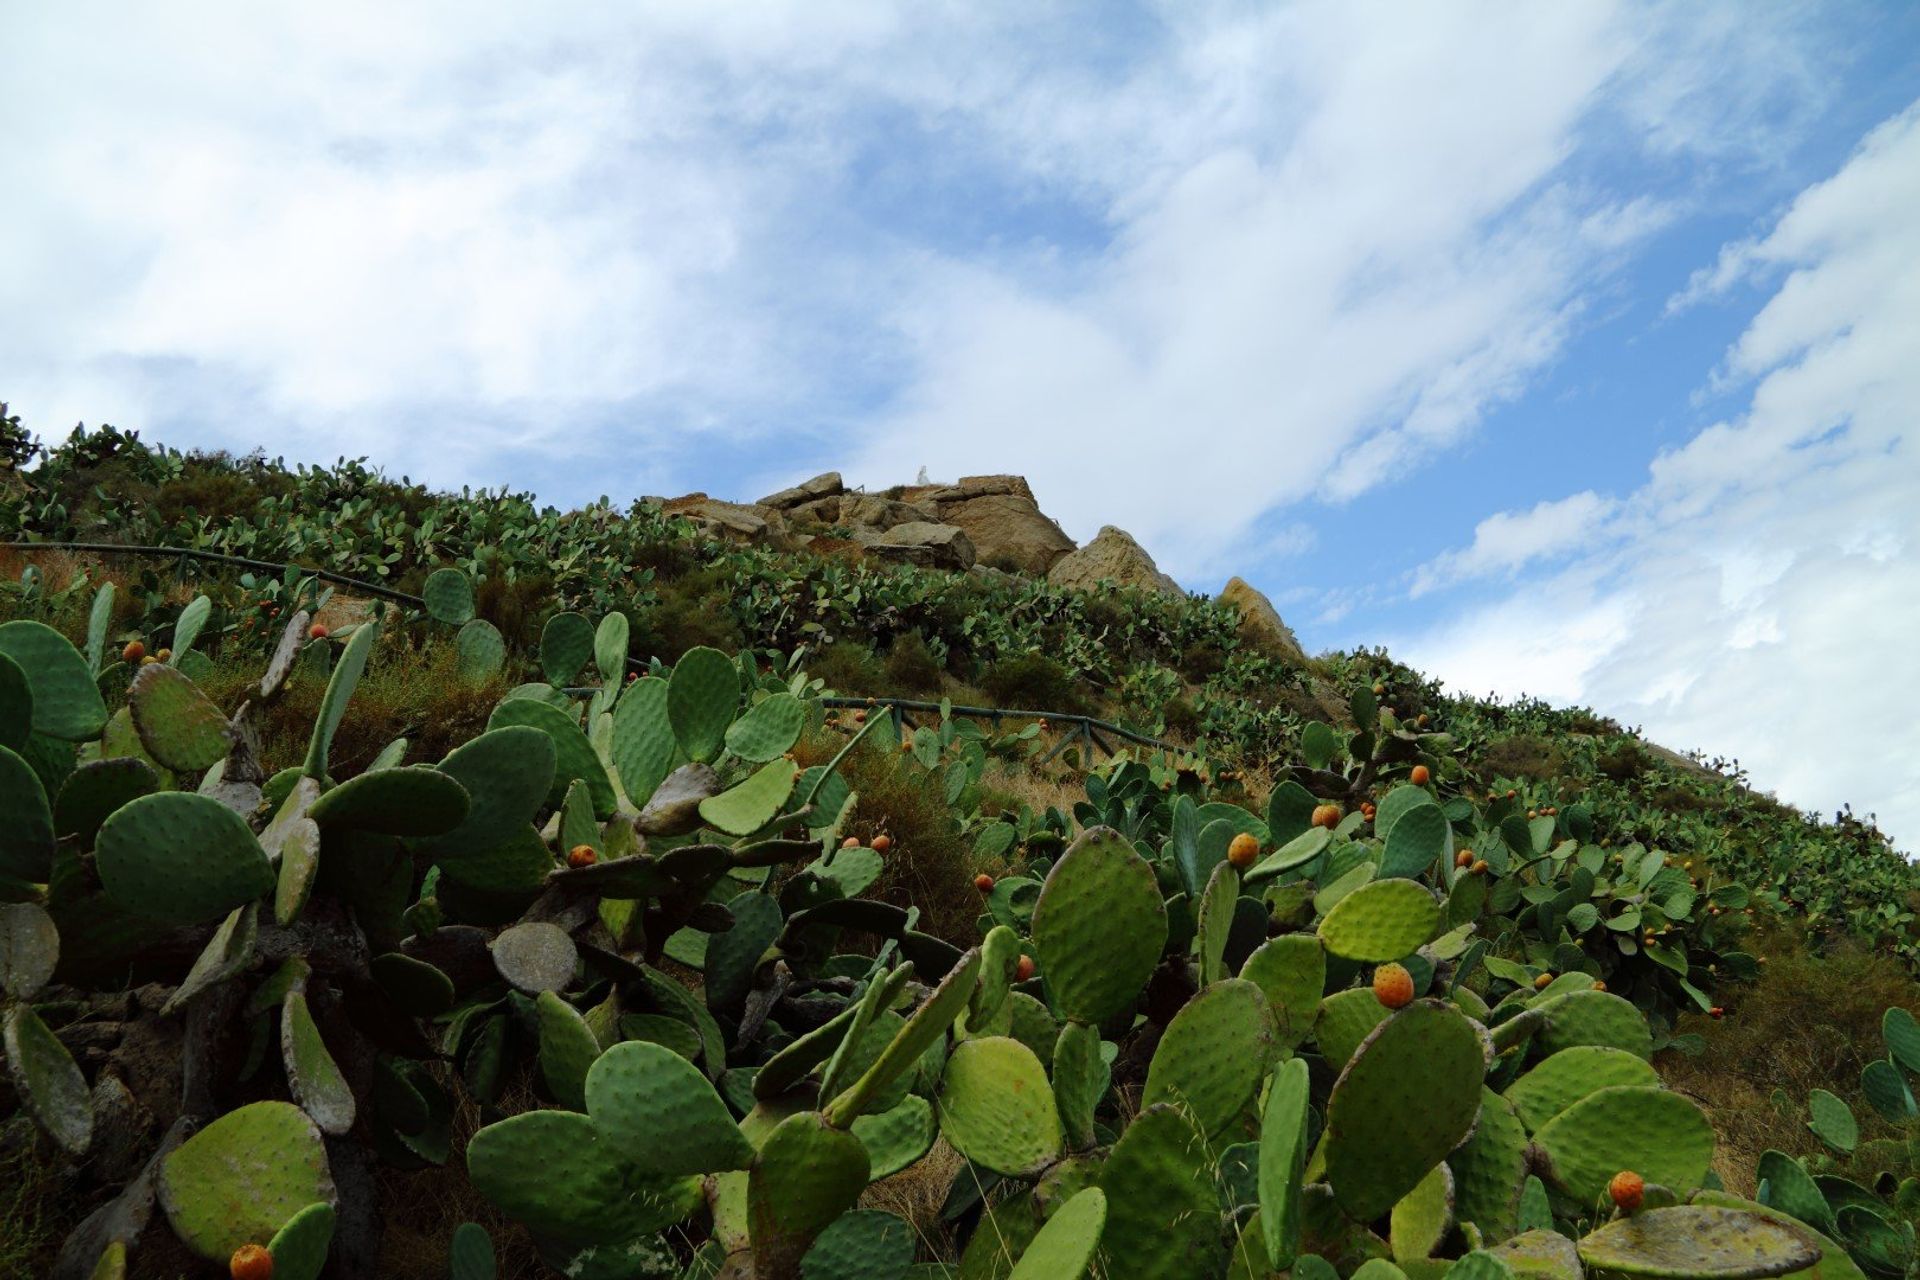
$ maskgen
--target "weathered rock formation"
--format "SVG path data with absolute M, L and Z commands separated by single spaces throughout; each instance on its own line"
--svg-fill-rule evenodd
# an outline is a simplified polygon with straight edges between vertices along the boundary
M 1256 643 L 1298 663 L 1305 663 L 1306 656 L 1297 639 L 1265 595 L 1238 576 L 1231 578 L 1217 598 L 1221 603 L 1234 605 L 1240 613 L 1239 626 L 1242 634 Z
M 1174 596 L 1183 596 L 1185 591 L 1171 577 L 1161 572 L 1149 554 L 1128 533 L 1114 526 L 1104 526 L 1092 542 L 1056 561 L 1047 573 L 1048 580 L 1058 586 L 1088 590 L 1104 580 Z

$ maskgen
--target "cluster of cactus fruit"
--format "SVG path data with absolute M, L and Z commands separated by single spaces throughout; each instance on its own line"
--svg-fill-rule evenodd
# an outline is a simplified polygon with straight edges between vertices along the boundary
M 0 624 L 0 968 L 7 1074 L 20 1107 L 58 1151 L 126 1166 L 124 1186 L 69 1237 L 54 1274 L 112 1280 L 160 1220 L 192 1251 L 238 1278 L 374 1274 L 371 1160 L 412 1169 L 456 1160 L 452 1117 L 464 1097 L 483 1117 L 462 1155 L 473 1189 L 526 1229 L 553 1270 L 571 1276 L 869 1280 L 1337 1276 L 1384 1280 L 1580 1280 L 1586 1269 L 1675 1280 L 1731 1280 L 1846 1267 L 1846 1255 L 1781 1197 L 1749 1205 L 1715 1189 L 1707 1118 L 1656 1076 L 1645 992 L 1606 990 L 1568 926 L 1610 874 L 1558 826 L 1456 808 L 1410 780 L 1363 812 L 1314 823 L 1315 797 L 1295 783 L 1277 789 L 1265 816 L 1167 791 L 1159 766 L 1130 760 L 1090 780 L 1073 841 L 1037 827 L 1024 873 L 988 884 L 978 945 L 964 950 L 921 930 L 915 908 L 860 897 L 881 875 L 884 849 L 842 831 L 857 799 L 836 766 L 887 719 L 862 723 L 829 762 L 803 769 L 794 748 L 824 716 L 808 679 L 703 648 L 630 681 L 624 620 L 559 615 L 542 638 L 542 674 L 498 703 L 486 730 L 435 764 L 407 764 L 401 741 L 345 781 L 329 773 L 332 741 L 380 634 L 377 620 L 318 639 L 298 612 L 248 703 L 225 713 L 174 663 L 106 671 L 103 609 L 84 649 L 31 620 Z M 135 979 L 167 984 L 156 1018 L 179 1049 L 178 1095 L 156 1141 L 127 1156 L 136 1102 L 108 1052 L 90 1082 L 61 1033 L 92 992 L 124 1002 Z M 957 1265 L 922 1260 L 909 1223 L 861 1203 L 869 1184 L 919 1165 L 939 1142 L 963 1158 L 947 1207 L 972 1226 Z M 313 643 L 330 647 L 329 680 L 302 764 L 267 777 L 257 761 L 250 721 Z M 456 1232 L 449 1266 L 460 1280 L 493 1275 L 493 1245 L 472 1225 Z M 435 616 L 471 627 L 471 590 L 437 575 Z M 1609 873 L 1670 917 L 1640 853 Z M 510 1111 L 523 1079 L 540 1103 Z

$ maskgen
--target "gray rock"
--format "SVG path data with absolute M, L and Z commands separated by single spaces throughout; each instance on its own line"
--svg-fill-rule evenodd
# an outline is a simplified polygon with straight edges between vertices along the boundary
M 820 498 L 835 496 L 845 492 L 841 474 L 836 471 L 820 474 L 798 485 L 760 499 L 757 505 L 778 510 L 787 510 Z
M 957 526 L 914 520 L 888 529 L 879 539 L 865 545 L 867 553 L 880 558 L 926 566 L 964 571 L 972 568 L 977 558 L 974 546 L 965 531 Z
M 984 494 L 940 505 L 940 521 L 963 528 L 975 546 L 979 559 L 1035 576 L 1045 576 L 1055 563 L 1075 550 L 1075 544 L 1054 521 L 1045 515 L 1030 497 L 1015 493 Z

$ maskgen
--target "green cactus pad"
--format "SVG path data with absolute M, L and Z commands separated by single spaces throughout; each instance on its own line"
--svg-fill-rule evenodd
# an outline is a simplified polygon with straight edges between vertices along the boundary
M 876 1210 L 858 1210 L 843 1215 L 825 1229 L 805 1254 L 800 1267 L 801 1280 L 901 1280 L 913 1262 L 916 1240 L 914 1228 L 896 1215 Z
M 1452 1173 L 1446 1163 L 1435 1166 L 1418 1185 L 1395 1205 L 1390 1214 L 1390 1246 L 1396 1261 L 1407 1263 L 1424 1260 L 1432 1256 L 1452 1226 L 1454 1193 Z
M 933 1108 L 925 1098 L 910 1094 L 890 1110 L 860 1116 L 852 1122 L 851 1131 L 868 1151 L 871 1179 L 878 1181 L 917 1162 L 931 1148 L 937 1129 Z
M 1251 887 L 1310 862 L 1325 851 L 1332 838 L 1332 832 L 1323 827 L 1309 827 L 1248 870 L 1244 878 L 1245 884 Z
M 467 1169 L 474 1189 L 507 1215 L 523 1222 L 537 1234 L 575 1245 L 620 1243 L 660 1229 L 688 1214 L 699 1197 L 698 1179 L 652 1179 L 640 1173 L 586 1115 L 569 1111 L 545 1110 L 521 1113 L 477 1131 L 467 1147 Z
M 460 626 L 473 619 L 475 610 L 472 584 L 467 575 L 457 568 L 443 567 L 428 575 L 422 587 L 422 595 L 427 613 L 435 620 L 453 626 Z
M 1604 1087 L 1658 1085 L 1660 1076 L 1646 1060 L 1626 1050 L 1602 1045 L 1583 1045 L 1559 1051 L 1538 1064 L 1506 1089 L 1505 1095 L 1529 1131 L 1536 1131 L 1572 1104 Z
M 625 792 L 635 804 L 644 805 L 675 765 L 679 749 L 667 716 L 668 681 L 648 676 L 629 685 L 619 699 L 613 712 L 611 758 Z
M 336 1137 L 351 1131 L 357 1111 L 353 1091 L 327 1049 L 303 994 L 297 990 L 288 992 L 282 1005 L 281 1052 L 290 1090 L 295 1100 L 324 1133 Z
M 241 1244 L 269 1242 L 294 1215 L 316 1202 L 336 1203 L 321 1132 L 304 1112 L 289 1103 L 268 1101 L 247 1105 L 218 1118 L 162 1159 L 157 1186 L 158 1198 L 174 1231 L 188 1247 L 205 1259 L 224 1265 Z
M 1265 993 L 1256 985 L 1240 978 L 1215 983 L 1186 1004 L 1168 1025 L 1153 1055 L 1141 1103 L 1182 1102 L 1191 1108 L 1193 1119 L 1209 1137 L 1219 1133 L 1245 1111 L 1256 1095 L 1275 1053 L 1272 1020 Z
M 1062 1135 L 1056 1103 L 1043 1066 L 1030 1049 L 1009 1037 L 989 1037 L 963 1042 L 953 1050 L 942 1078 L 937 1110 L 942 1134 L 954 1148 L 973 1162 L 1008 1176 L 1031 1177 L 1058 1158 L 1062 1151 Z
M 1440 921 L 1441 905 L 1431 892 L 1420 883 L 1402 878 L 1364 883 L 1342 897 L 1319 923 L 1319 937 L 1330 954 L 1367 964 L 1398 960 L 1412 953 L 1433 936 Z
M 4 823 L 0 823 L 0 875 L 32 883 L 44 883 L 50 875 L 55 849 L 54 820 L 41 779 L 27 760 L 6 747 L 0 747 L 0 812 L 7 814 Z
M 700 802 L 698 811 L 705 824 L 729 835 L 746 836 L 764 826 L 779 814 L 793 792 L 798 766 L 790 760 L 776 759 L 763 766 L 738 785 Z
M 128 703 L 136 730 L 146 751 L 160 764 L 177 772 L 201 773 L 228 755 L 232 748 L 232 737 L 225 715 L 186 675 L 166 664 L 149 664 L 140 668 L 129 689 Z
M 456 1228 L 451 1238 L 449 1256 L 449 1280 L 497 1280 L 497 1267 L 495 1251 L 485 1228 L 476 1223 L 468 1222 Z
M 730 928 L 709 937 L 703 963 L 705 996 L 710 1009 L 737 1009 L 752 988 L 755 972 L 767 949 L 775 943 L 784 920 L 777 901 L 769 895 L 756 892 L 739 894 L 727 903 L 734 919 Z
M 59 933 L 54 921 L 42 907 L 32 903 L 0 903 L 0 996 L 19 1001 L 30 1001 L 53 976 L 59 956 Z
M 549 806 L 558 808 L 564 800 L 568 788 L 575 779 L 586 782 L 596 818 L 603 820 L 612 816 L 617 804 L 613 784 L 595 749 L 572 715 L 544 702 L 526 698 L 507 698 L 496 707 L 488 722 L 489 730 L 517 727 L 531 727 L 547 735 L 553 743 L 556 763 L 546 800 Z
M 491 834 L 489 844 L 457 856 L 450 852 L 441 853 L 436 860 L 451 886 L 497 895 L 530 895 L 542 888 L 547 878 L 556 868 L 553 854 L 534 827 L 523 825 Z M 383 841 L 387 837 L 369 837 Z M 441 896 L 447 896 L 446 885 Z
M 58 837 L 75 839 L 82 848 L 92 847 L 99 827 L 112 812 L 131 800 L 156 790 L 159 784 L 158 774 L 144 760 L 129 758 L 90 761 L 74 770 L 61 786 L 53 805 L 54 832 Z
M 586 1109 L 586 1082 L 590 1069 L 601 1053 L 600 1043 L 586 1020 L 574 1007 L 552 991 L 541 991 L 535 1001 L 539 1035 L 538 1060 L 542 1078 L 555 1101 L 569 1110 L 582 1111 Z
M 330 790 L 316 801 L 307 815 L 323 827 L 335 826 L 405 837 L 438 837 L 456 829 L 468 816 L 470 803 L 467 791 L 453 775 L 427 766 L 390 768 L 362 774 Z
M 1423 999 L 1401 1009 L 1371 1033 L 1342 1071 L 1328 1103 L 1326 1148 L 1328 1180 L 1341 1207 L 1355 1220 L 1366 1221 L 1386 1214 L 1468 1135 L 1478 1114 L 1486 1063 L 1484 1042 L 1477 1026 L 1449 1005 Z
M 1277 1271 L 1291 1266 L 1299 1251 L 1301 1228 L 1300 1186 L 1306 1157 L 1310 1091 L 1309 1073 L 1305 1059 L 1295 1058 L 1281 1064 L 1273 1077 L 1262 1118 L 1257 1174 L 1257 1184 L 1264 1247 L 1270 1267 Z
M 1891 1122 L 1901 1123 L 1911 1119 L 1920 1111 L 1913 1094 L 1898 1066 L 1890 1059 L 1877 1059 L 1867 1064 L 1861 1075 L 1861 1091 L 1877 1113 Z
M 1110 1081 L 1110 1071 L 1100 1052 L 1101 1039 L 1098 1032 L 1086 1023 L 1069 1022 L 1058 1033 L 1052 1052 L 1052 1083 L 1060 1115 L 1064 1139 L 1070 1150 L 1080 1151 L 1091 1147 L 1095 1141 L 1094 1118 L 1097 1105 L 1106 1092 Z
M 433 1017 L 450 1009 L 455 1001 L 455 989 L 447 975 L 431 963 L 397 952 L 390 952 L 373 957 L 369 965 L 370 976 L 397 1008 L 415 1017 Z
M 328 776 L 327 767 L 332 741 L 366 665 L 379 631 L 377 623 L 367 622 L 355 628 L 332 671 L 312 731 L 302 770 L 308 778 L 323 779 Z M 321 647 L 314 651 L 325 653 L 326 649 Z
M 10 658 L 0 654 L 0 746 L 16 751 L 22 750 L 32 734 L 33 694 L 25 672 Z
M 64 1045 L 43 1023 L 30 1004 L 18 1003 L 8 1008 L 0 1025 L 0 1042 L 4 1045 L 7 1067 L 17 1095 L 42 1129 L 62 1148 L 76 1157 L 85 1152 L 93 1137 L 93 1116 L 87 1082 Z
M 956 1280 L 1008 1280 L 1017 1258 L 1038 1234 L 1043 1219 L 1033 1194 L 1017 1194 L 1005 1198 L 982 1215 L 962 1254 Z
M 280 849 L 280 864 L 277 876 L 275 898 L 275 919 L 282 926 L 291 925 L 304 909 L 318 875 L 321 846 L 320 828 L 309 818 L 300 818 L 285 827 Z
M 603 685 L 617 687 L 626 670 L 631 628 L 625 613 L 613 612 L 603 617 L 595 629 L 593 643 L 593 660 Z
M 1099 1250 L 1108 1280 L 1156 1280 L 1217 1274 L 1225 1264 L 1225 1251 L 1220 1237 L 1219 1208 L 1206 1139 L 1181 1107 L 1163 1104 L 1146 1108 L 1125 1130 L 1099 1174 L 1099 1186 L 1108 1200 L 1108 1215 Z
M 96 865 L 109 898 L 129 911 L 161 924 L 190 925 L 214 920 L 274 889 L 276 877 L 260 844 L 241 817 L 217 801 L 191 793 L 165 792 L 139 797 L 118 810 L 102 824 L 96 843 Z
M 596 1060 L 586 1078 L 586 1106 L 599 1132 L 642 1171 L 658 1175 L 705 1174 L 750 1167 L 754 1150 L 709 1081 L 689 1061 L 662 1045 L 631 1041 L 614 1046 Z
M 1424 788 L 1403 783 L 1388 793 L 1378 804 L 1373 822 L 1374 835 L 1384 841 L 1390 837 L 1393 828 L 1403 816 L 1423 807 L 1438 807 L 1434 796 Z
M 1321 1003 L 1315 1024 L 1314 1039 L 1324 1059 L 1336 1069 L 1347 1063 L 1368 1035 L 1390 1016 L 1391 1011 L 1382 1006 L 1369 987 L 1347 989 L 1326 997 Z
M 108 718 L 103 698 L 85 658 L 62 634 L 41 623 L 27 619 L 0 624 L 0 657 L 11 659 L 25 676 L 31 695 L 32 733 L 66 742 L 80 742 L 99 736 Z
M 669 680 L 667 703 L 668 719 L 681 751 L 694 762 L 713 762 L 724 748 L 726 731 L 733 722 L 740 698 L 740 671 L 728 656 L 715 648 L 695 647 L 680 658 Z
M 495 967 L 510 984 L 529 995 L 564 989 L 572 979 L 578 960 L 578 953 L 571 937 L 556 925 L 544 922 L 530 922 L 513 926 L 497 936 L 491 946 Z
M 471 684 L 483 684 L 495 678 L 504 666 L 506 655 L 505 641 L 498 629 L 484 620 L 474 619 L 461 626 L 455 640 L 457 670 L 462 678 Z
M 748 1209 L 757 1269 L 769 1275 L 792 1275 L 818 1235 L 853 1205 L 869 1180 L 870 1166 L 866 1150 L 853 1134 L 829 1125 L 820 1113 L 804 1112 L 786 1118 L 763 1139 L 748 1178 Z
M 1777 1150 L 1768 1150 L 1762 1154 L 1755 1171 L 1755 1181 L 1767 1187 L 1769 1204 L 1785 1211 L 1806 1224 L 1828 1233 L 1836 1232 L 1835 1210 L 1820 1187 L 1801 1162 Z
M 575 612 L 562 612 L 550 617 L 543 629 L 540 644 L 540 660 L 543 673 L 548 681 L 556 687 L 570 684 L 594 656 L 595 640 L 595 627 L 585 616 Z
M 426 842 L 421 849 L 449 867 L 501 840 L 503 836 L 531 823 L 551 791 L 557 757 L 551 738 L 536 728 L 518 726 L 488 731 L 454 749 L 434 768 L 454 778 L 469 793 L 470 805 L 466 820 L 444 836 Z
M 1025 1250 L 1009 1276 L 1009 1280 L 1081 1280 L 1100 1243 L 1107 1217 L 1107 1195 L 1098 1187 L 1087 1187 L 1074 1195 L 1053 1214 Z
M 1816 1088 L 1810 1091 L 1808 1101 L 1810 1115 L 1809 1128 L 1820 1140 L 1835 1151 L 1844 1155 L 1852 1152 L 1859 1143 L 1859 1128 L 1852 1111 L 1843 1100 L 1826 1090 Z
M 103 1249 L 94 1267 L 88 1276 L 88 1280 L 126 1280 L 127 1251 L 124 1242 L 114 1241 Z
M 1292 1050 L 1312 1036 L 1319 1013 L 1326 979 L 1325 951 L 1317 937 L 1309 934 L 1289 934 L 1268 940 L 1255 950 L 1241 967 L 1240 977 L 1257 985 L 1265 992 L 1274 1023 L 1277 1044 Z
M 1009 926 L 997 923 L 986 935 L 981 945 L 982 959 L 981 977 L 965 1019 L 970 1030 L 979 1034 L 1005 1034 L 1011 1022 L 1010 1015 L 1002 1019 L 1024 943 L 1018 933 Z M 999 1030 L 986 1030 L 997 1025 Z
M 1486 1251 L 1524 1280 L 1584 1280 L 1584 1273 L 1575 1242 L 1555 1231 L 1535 1228 Z
M 1579 1202 L 1593 1202 L 1605 1195 L 1611 1177 L 1625 1168 L 1640 1173 L 1645 1179 L 1685 1193 L 1701 1185 L 1711 1164 L 1715 1135 L 1705 1115 L 1691 1100 L 1661 1088 L 1625 1086 L 1601 1089 L 1564 1110 L 1533 1136 L 1550 1165 L 1552 1182 Z
M 1652 1043 L 1645 1017 L 1631 1003 L 1612 993 L 1588 989 L 1553 998 L 1535 1006 L 1544 1016 L 1544 1024 L 1536 1036 L 1536 1047 L 1547 1056 L 1578 1045 L 1601 1045 L 1623 1049 L 1643 1058 L 1651 1058 Z
M 295 1214 L 270 1240 L 267 1247 L 273 1258 L 273 1280 L 318 1280 L 328 1256 L 336 1224 L 336 1210 L 327 1202 L 316 1202 Z
M 740 759 L 755 763 L 775 760 L 792 748 L 806 722 L 807 704 L 791 693 L 781 692 L 769 696 L 754 705 L 727 729 L 724 738 L 727 749 Z
M 1811 1235 L 1775 1220 L 1741 1210 L 1700 1205 L 1682 1205 L 1645 1211 L 1605 1224 L 1579 1241 L 1577 1250 L 1587 1267 L 1611 1273 L 1668 1280 L 1751 1280 L 1784 1275 L 1807 1268 L 1821 1259 L 1822 1251 Z
M 1454 1176 L 1455 1217 L 1460 1221 L 1473 1223 L 1487 1242 L 1503 1241 L 1518 1231 L 1520 1197 L 1530 1166 L 1526 1131 L 1511 1103 L 1491 1090 L 1482 1090 L 1480 1115 L 1470 1138 L 1447 1157 Z
M 1224 960 L 1240 885 L 1240 877 L 1224 857 L 1213 869 L 1201 898 L 1196 922 L 1200 980 L 1202 986 L 1211 985 L 1226 976 Z
M 1097 1025 L 1128 1007 L 1137 998 L 1157 964 L 1167 936 L 1166 910 L 1152 868 L 1123 836 L 1105 827 L 1086 831 L 1049 871 L 1032 914 L 1031 936 L 1053 1005 L 1067 1018 Z

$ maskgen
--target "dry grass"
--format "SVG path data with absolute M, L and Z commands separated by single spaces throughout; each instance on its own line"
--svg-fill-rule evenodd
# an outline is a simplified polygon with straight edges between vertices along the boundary
M 859 1199 L 859 1207 L 892 1213 L 909 1223 L 920 1243 L 923 1259 L 954 1260 L 958 1255 L 950 1227 L 941 1220 L 941 1209 L 955 1176 L 967 1165 L 963 1157 L 942 1138 L 937 1138 L 927 1155 L 906 1169 L 870 1185 Z
M 1050 806 L 1070 815 L 1074 805 L 1087 797 L 1081 775 L 1065 768 L 1035 769 L 1027 762 L 1014 762 L 990 759 L 981 781 L 985 810 L 995 813 L 1016 809 L 1023 804 L 1035 814 L 1043 814 Z
M 1822 1150 L 1805 1126 L 1807 1092 L 1819 1086 L 1837 1094 L 1854 1107 L 1864 1140 L 1897 1135 L 1867 1105 L 1859 1092 L 1859 1075 L 1866 1062 L 1885 1053 L 1879 1027 L 1885 1010 L 1894 1005 L 1920 1010 L 1920 992 L 1905 969 L 1890 957 L 1849 949 L 1818 957 L 1804 954 L 1791 934 L 1776 932 L 1755 940 L 1758 953 L 1770 956 L 1761 980 L 1747 986 L 1729 985 L 1719 994 L 1729 1013 L 1719 1022 L 1696 1014 L 1682 1020 L 1681 1032 L 1697 1032 L 1706 1040 L 1706 1051 L 1695 1057 L 1667 1053 L 1659 1064 L 1670 1086 L 1706 1105 L 1719 1137 L 1715 1169 L 1731 1190 L 1749 1196 L 1754 1190 L 1754 1170 L 1762 1153 L 1771 1148 L 1802 1156 Z M 1785 1094 L 1787 1108 L 1774 1105 L 1775 1090 Z

